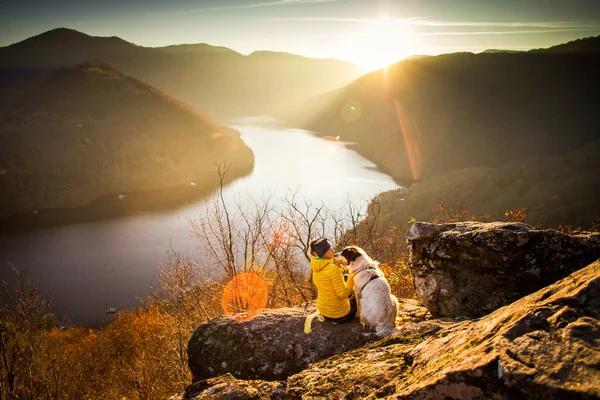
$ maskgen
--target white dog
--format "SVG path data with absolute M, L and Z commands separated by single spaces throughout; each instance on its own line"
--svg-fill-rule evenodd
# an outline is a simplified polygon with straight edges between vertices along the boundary
M 381 337 L 387 336 L 395 331 L 395 327 L 397 312 L 399 307 L 397 298 L 391 294 L 390 287 L 383 273 L 380 269 L 378 263 L 370 258 L 363 249 L 355 246 L 348 246 L 340 253 L 336 253 L 334 257 L 341 260 L 347 264 L 350 272 L 355 274 L 354 279 L 354 289 L 357 301 L 359 317 L 361 321 L 370 329 L 374 329 L 377 335 Z

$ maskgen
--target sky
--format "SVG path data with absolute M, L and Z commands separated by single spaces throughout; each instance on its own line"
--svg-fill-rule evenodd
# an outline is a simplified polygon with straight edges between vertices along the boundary
M 0 0 L 0 46 L 5 46 L 57 27 L 67 27 L 95 36 L 116 36 L 139 45 L 153 47 L 187 43 L 204 43 L 229 47 L 245 55 L 257 50 L 282 51 L 316 58 L 338 58 L 356 63 L 366 70 L 378 68 L 416 54 L 436 54 L 465 51 L 478 52 L 489 49 L 525 50 L 552 46 L 579 38 L 600 35 L 600 0 L 221 0 Z

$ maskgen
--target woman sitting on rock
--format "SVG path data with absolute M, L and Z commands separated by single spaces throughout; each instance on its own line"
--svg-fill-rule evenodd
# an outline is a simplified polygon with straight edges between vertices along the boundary
M 333 258 L 334 250 L 329 242 L 326 238 L 321 238 L 310 242 L 309 247 L 312 258 L 310 262 L 310 266 L 313 274 L 312 278 L 318 292 L 317 303 L 317 309 L 321 315 L 330 321 L 340 323 L 348 322 L 354 319 L 357 309 L 356 298 L 349 299 L 348 297 L 352 292 L 354 275 L 351 274 L 345 283 L 341 268 L 335 264 Z

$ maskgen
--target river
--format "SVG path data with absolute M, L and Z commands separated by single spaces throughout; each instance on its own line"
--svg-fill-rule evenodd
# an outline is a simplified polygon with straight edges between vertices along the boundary
M 140 306 L 139 300 L 134 297 L 150 292 L 148 285 L 155 282 L 154 275 L 158 266 L 167 259 L 167 251 L 170 244 L 177 250 L 193 257 L 199 254 L 197 242 L 189 233 L 188 221 L 201 213 L 208 199 L 200 199 L 182 207 L 154 212 L 140 212 L 130 216 L 104 221 L 83 223 L 4 234 L 0 236 L 1 278 L 10 280 L 12 276 L 8 263 L 12 262 L 27 267 L 28 275 L 39 279 L 42 292 L 53 295 L 58 318 L 67 315 L 74 324 L 88 324 L 102 322 L 112 317 L 105 311 L 111 307 L 124 308 Z M 274 206 L 294 190 L 298 191 L 298 200 L 319 203 L 323 201 L 331 209 L 341 208 L 350 200 L 354 203 L 364 203 L 378 193 L 399 187 L 392 178 L 376 170 L 375 165 L 347 147 L 343 140 L 324 140 L 305 131 L 285 128 L 275 123 L 254 119 L 236 120 L 231 126 L 240 132 L 244 141 L 255 152 L 255 166 L 252 173 L 227 185 L 224 194 L 228 202 L 249 196 L 258 199 L 271 195 Z

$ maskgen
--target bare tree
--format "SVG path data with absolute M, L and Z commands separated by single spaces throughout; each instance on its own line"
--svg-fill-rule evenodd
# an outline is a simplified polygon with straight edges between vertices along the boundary
M 316 206 L 306 200 L 302 205 L 297 201 L 298 189 L 290 194 L 285 200 L 286 207 L 278 214 L 286 223 L 289 230 L 289 234 L 292 241 L 291 245 L 300 250 L 307 261 L 311 261 L 308 253 L 310 241 L 314 238 L 316 234 L 323 236 L 326 234 L 324 218 L 326 222 L 327 210 L 323 202 Z
M 197 239 L 202 253 L 202 267 L 215 274 L 214 284 L 224 288 L 227 283 L 240 284 L 235 278 L 244 273 L 255 273 L 262 277 L 268 286 L 269 294 L 266 307 L 288 306 L 310 302 L 316 295 L 309 266 L 309 244 L 312 239 L 324 236 L 334 240 L 339 247 L 354 244 L 364 247 L 392 271 L 403 269 L 407 255 L 403 234 L 399 229 L 381 218 L 382 208 L 378 198 L 372 199 L 366 208 L 349 201 L 343 210 L 331 210 L 322 202 L 316 204 L 300 199 L 299 190 L 291 191 L 278 208 L 274 203 L 272 195 L 260 201 L 246 195 L 243 201 L 238 197 L 235 202 L 226 198 L 224 190 L 228 168 L 219 166 L 218 170 L 219 178 L 219 188 L 216 195 L 210 200 L 202 215 L 190 221 L 190 230 Z M 250 305 L 247 296 L 227 296 L 229 310 L 245 311 Z M 408 285 L 410 274 L 405 270 L 398 279 Z

